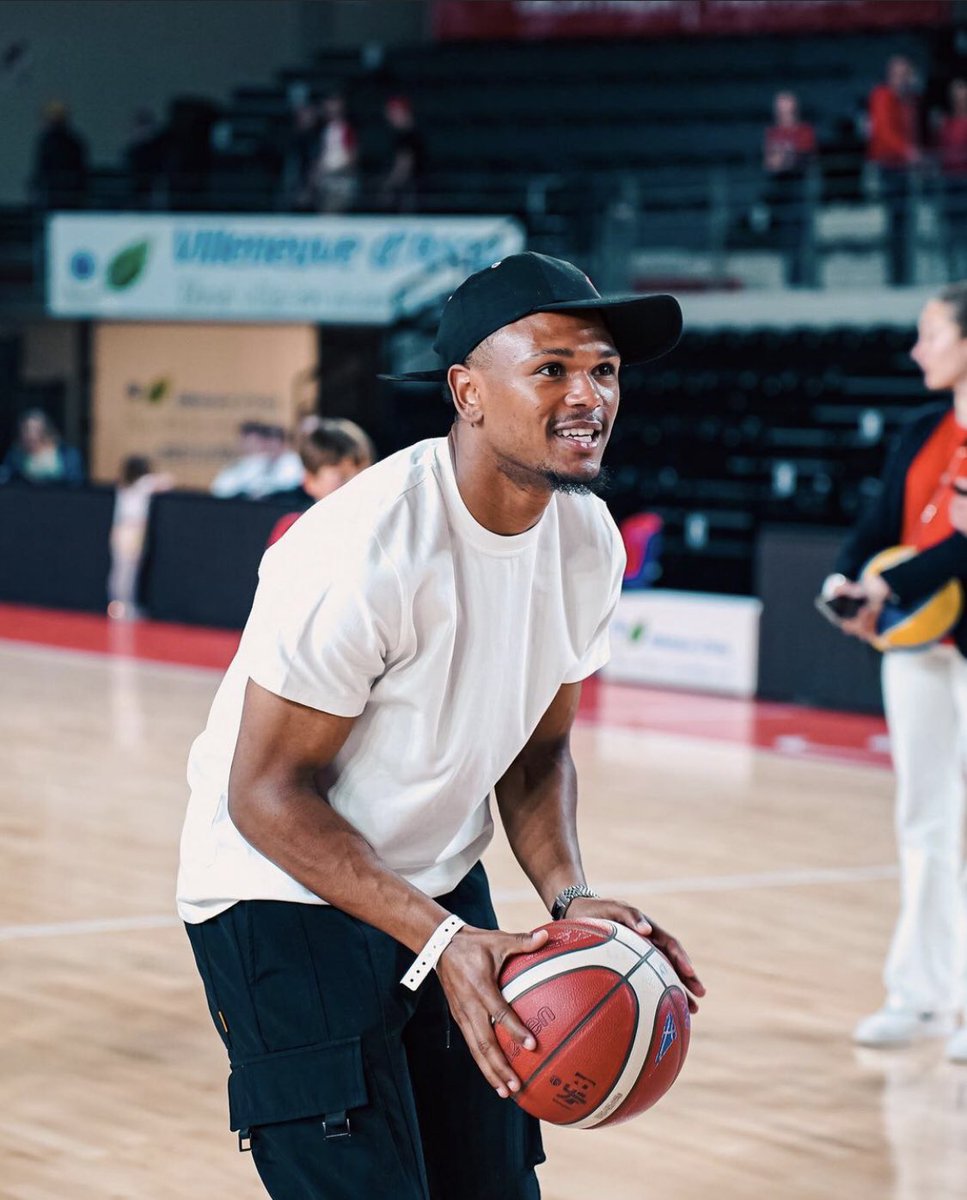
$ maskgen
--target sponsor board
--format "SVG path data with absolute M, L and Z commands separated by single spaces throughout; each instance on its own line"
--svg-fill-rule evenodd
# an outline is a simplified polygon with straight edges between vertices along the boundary
M 102 322 L 94 330 L 93 349 L 91 474 L 99 483 L 116 481 L 121 460 L 131 455 L 146 455 L 154 469 L 170 474 L 179 486 L 206 489 L 219 470 L 233 461 L 238 453 L 238 426 L 247 420 L 291 428 L 296 416 L 297 383 L 317 366 L 317 333 L 312 325 L 248 325 L 156 323 L 148 324 Z
M 433 32 L 437 40 L 496 39 L 643 38 L 768 33 L 792 34 L 950 24 L 954 10 L 952 0 L 436 0 L 433 11 Z
M 87 318 L 283 322 L 370 325 L 388 325 L 452 291 L 469 274 L 525 247 L 522 226 L 509 217 L 338 217 L 127 214 L 54 214 L 47 223 L 47 310 L 54 316 Z
M 761 601 L 751 598 L 657 590 L 622 594 L 611 627 L 612 659 L 602 671 L 602 676 L 611 681 L 672 687 L 746 697 L 754 696 L 757 680 L 758 640 Z

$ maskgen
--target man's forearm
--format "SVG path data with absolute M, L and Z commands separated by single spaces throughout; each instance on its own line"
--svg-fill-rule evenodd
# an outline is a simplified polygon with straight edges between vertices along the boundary
M 264 785 L 258 788 L 250 786 L 241 791 L 230 790 L 230 816 L 241 834 L 254 848 L 313 893 L 339 909 L 369 923 L 418 953 L 447 914 L 446 910 L 386 866 L 366 839 L 310 786 Z
M 558 893 L 571 884 L 585 882 L 578 843 L 576 823 L 577 791 L 576 771 L 569 749 L 565 743 L 542 754 L 523 755 L 516 761 L 501 780 L 496 789 L 499 811 L 508 839 L 518 861 L 549 910 Z

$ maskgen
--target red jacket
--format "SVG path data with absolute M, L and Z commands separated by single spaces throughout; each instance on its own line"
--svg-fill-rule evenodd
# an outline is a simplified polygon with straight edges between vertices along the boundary
M 870 160 L 884 166 L 898 167 L 911 163 L 918 146 L 917 105 L 915 100 L 898 94 L 886 84 L 881 84 L 873 88 L 869 101 L 870 132 L 867 155 Z

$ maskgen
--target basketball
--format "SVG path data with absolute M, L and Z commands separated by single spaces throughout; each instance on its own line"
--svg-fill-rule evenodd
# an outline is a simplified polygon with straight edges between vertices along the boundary
M 963 590 L 959 580 L 952 579 L 915 606 L 905 607 L 887 602 L 883 607 L 877 623 L 878 638 L 872 643 L 881 651 L 922 648 L 939 640 L 949 632 L 957 622 L 963 610 Z M 878 574 L 916 555 L 916 548 L 902 545 L 889 548 L 879 553 L 864 567 L 863 574 Z
M 682 1068 L 689 1044 L 690 1019 L 686 994 L 671 964 L 651 942 L 622 925 L 602 920 L 564 920 L 547 925 L 549 941 L 538 951 L 509 958 L 499 978 L 503 995 L 538 1041 L 534 1052 L 516 1045 L 499 1024 L 496 1031 L 499 1042 L 523 1086 L 513 1099 L 528 1113 L 547 1122 L 581 1129 L 626 1121 L 654 1105 L 672 1085 Z

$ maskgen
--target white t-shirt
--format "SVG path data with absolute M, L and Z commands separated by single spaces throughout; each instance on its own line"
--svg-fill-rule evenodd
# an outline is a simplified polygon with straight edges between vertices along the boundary
M 432 439 L 400 452 L 362 473 L 310 510 L 263 556 L 259 586 L 238 651 L 216 695 L 206 728 L 191 748 L 188 772 L 191 794 L 181 845 L 178 899 L 181 918 L 196 924 L 247 898 L 323 903 L 242 839 L 227 813 L 227 787 L 247 680 L 302 705 L 358 720 L 334 764 L 339 777 L 328 793 L 331 806 L 367 838 L 385 864 L 430 896 L 450 892 L 481 855 L 492 835 L 489 794 L 526 742 L 562 684 L 588 677 L 609 658 L 608 625 L 620 591 L 625 558 L 620 536 L 604 504 L 595 497 L 555 493 L 537 525 L 518 536 L 501 537 L 478 524 L 459 497 L 447 439 Z
M 259 484 L 267 472 L 269 463 L 268 455 L 264 453 L 254 453 L 242 457 L 225 467 L 216 475 L 209 488 L 211 494 L 222 498 L 251 495 L 251 489 Z
M 247 494 L 255 498 L 261 498 L 276 493 L 297 489 L 301 486 L 305 472 L 300 456 L 293 450 L 286 450 L 278 458 L 268 460 L 263 474 L 254 480 L 247 489 Z

